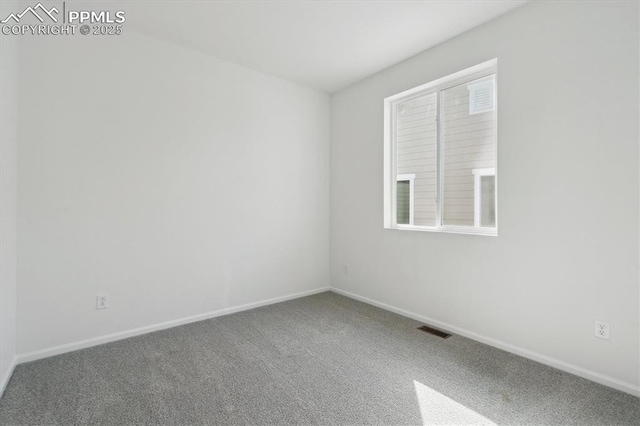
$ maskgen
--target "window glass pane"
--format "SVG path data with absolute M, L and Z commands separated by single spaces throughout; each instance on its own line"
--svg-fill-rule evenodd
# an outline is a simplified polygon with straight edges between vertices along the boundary
M 482 176 L 480 183 L 481 196 L 480 203 L 481 212 L 480 213 L 480 226 L 485 227 L 495 227 L 496 222 L 495 207 L 495 176 Z
M 436 226 L 437 170 L 437 154 L 436 109 L 437 97 L 436 92 L 399 103 L 396 108 L 396 112 L 397 174 L 414 174 L 414 226 Z
M 410 181 L 397 181 L 397 224 L 410 224 Z
M 496 138 L 495 109 L 479 113 L 471 110 L 469 90 L 478 87 L 478 83 L 485 81 L 492 82 L 488 87 L 494 88 L 494 74 L 443 90 L 441 94 L 442 170 L 442 192 L 443 211 L 442 221 L 444 225 L 474 226 L 474 169 L 495 168 Z M 491 213 L 493 216 L 493 225 L 486 226 L 495 226 L 495 207 L 493 212 L 488 212 L 487 221 L 491 223 Z M 493 199 L 495 199 L 495 181 Z M 490 96 L 494 96 L 492 88 Z

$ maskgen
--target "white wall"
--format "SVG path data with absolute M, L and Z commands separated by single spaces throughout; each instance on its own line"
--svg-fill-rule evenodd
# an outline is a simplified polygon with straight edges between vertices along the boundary
M 21 49 L 20 142 L 18 153 L 19 254 L 18 351 L 21 355 L 77 341 L 327 286 L 329 282 L 329 95 L 148 37 L 130 33 L 120 36 L 26 37 Z M 109 293 L 111 309 L 95 311 L 95 298 L 98 293 Z
M 602 376 L 633 392 L 639 383 L 638 192 L 639 43 L 637 2 L 534 2 L 332 95 L 331 194 L 331 233 L 332 285 L 337 288 L 429 318 Z M 388 230 L 383 229 L 383 98 L 485 61 L 498 57 L 499 237 Z M 594 338 L 594 320 L 609 321 L 611 328 L 610 341 Z M 343 264 L 349 265 L 348 274 L 343 274 Z
M 16 271 L 17 231 L 16 214 L 17 210 L 16 197 L 16 183 L 17 165 L 16 152 L 17 148 L 18 74 L 18 40 L 14 38 L 0 37 L 0 48 L 2 52 L 2 60 L 0 64 L 0 220 L 0 397 L 10 376 L 16 353 L 16 286 L 17 280 Z M 5 16 L 5 8 L 1 7 L 0 16 Z

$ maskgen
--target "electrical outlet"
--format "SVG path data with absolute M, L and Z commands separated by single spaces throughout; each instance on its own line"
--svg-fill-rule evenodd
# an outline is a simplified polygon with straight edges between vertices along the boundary
M 344 264 L 342 266 L 342 271 L 344 275 L 348 275 L 349 273 L 349 269 L 348 265 Z
M 108 298 L 108 294 L 100 294 L 96 296 L 96 309 L 99 310 L 104 309 L 108 309 L 109 307 Z
M 609 339 L 609 324 L 605 322 L 596 320 L 595 325 L 595 336 L 604 339 Z

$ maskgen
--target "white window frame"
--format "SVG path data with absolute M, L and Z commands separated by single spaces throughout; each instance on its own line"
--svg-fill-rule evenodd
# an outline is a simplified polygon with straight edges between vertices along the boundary
M 409 226 L 410 227 L 414 226 L 414 204 L 415 178 L 416 174 L 401 174 L 397 175 L 396 184 L 400 181 L 409 181 L 409 195 L 410 205 L 409 207 L 410 211 L 410 215 L 409 224 L 396 224 L 400 227 L 405 227 Z M 397 215 L 396 218 L 397 221 Z
M 474 177 L 474 226 L 477 228 L 481 228 L 481 208 L 482 204 L 481 187 L 481 178 L 488 176 L 495 176 L 496 168 L 480 168 L 478 169 L 473 169 L 472 173 Z M 495 207 L 497 212 L 497 204 Z M 491 228 L 485 228 L 488 229 L 493 229 Z M 495 197 L 494 202 L 495 204 Z
M 441 169 L 443 151 L 442 128 L 438 126 L 437 138 L 438 160 L 437 172 L 438 176 L 437 190 L 437 215 L 436 226 L 401 225 L 397 223 L 396 203 L 397 173 L 397 145 L 395 132 L 396 124 L 396 111 L 397 105 L 410 99 L 434 93 L 438 94 L 437 122 L 440 122 L 442 104 L 440 100 L 442 91 L 451 87 L 494 74 L 495 78 L 494 95 L 495 125 L 498 130 L 497 115 L 497 59 L 493 59 L 488 61 L 414 88 L 402 92 L 384 99 L 384 228 L 392 229 L 454 233 L 498 236 L 498 160 L 497 156 L 498 144 L 497 134 L 495 141 L 496 147 L 495 168 L 494 172 L 496 189 L 496 228 L 471 226 L 443 225 L 443 207 L 442 198 L 443 190 L 442 167 Z

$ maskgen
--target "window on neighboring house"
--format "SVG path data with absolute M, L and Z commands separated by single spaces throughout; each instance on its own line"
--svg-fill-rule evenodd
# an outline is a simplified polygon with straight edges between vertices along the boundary
M 495 176 L 495 168 L 487 168 L 483 169 L 474 169 L 472 172 L 474 176 L 474 227 L 495 227 L 496 219 Z
M 392 228 L 497 235 L 497 110 L 496 79 L 497 61 L 493 60 L 390 97 L 385 100 L 385 228 Z
M 396 191 L 397 201 L 396 218 L 398 225 L 414 225 L 414 184 L 415 174 L 405 174 L 401 175 L 397 175 L 397 182 Z

